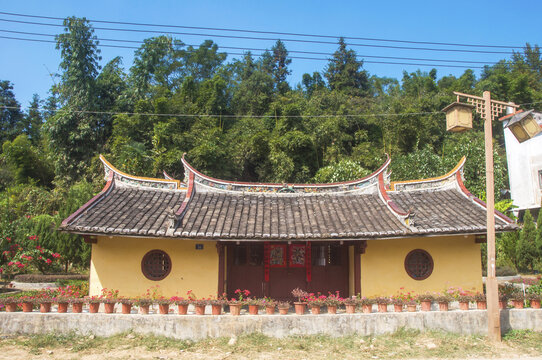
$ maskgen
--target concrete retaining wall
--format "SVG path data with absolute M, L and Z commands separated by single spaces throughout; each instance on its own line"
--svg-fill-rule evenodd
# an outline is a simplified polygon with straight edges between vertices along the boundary
M 70 313 L 0 313 L 0 334 L 42 334 L 46 333 L 65 334 L 73 332 L 83 335 L 111 336 L 123 332 L 132 331 L 136 333 L 169 337 L 179 339 L 198 340 L 208 337 L 228 337 L 256 332 L 273 337 L 283 337 L 293 335 L 306 335 L 323 334 L 334 336 L 357 334 L 364 336 L 391 333 L 400 329 L 439 330 L 463 334 L 487 334 L 487 318 L 484 310 L 442 312 L 438 311 L 409 313 L 340 314 L 306 315 L 301 316 L 291 315 L 248 315 L 236 316 L 226 315 L 214 316 L 180 315 L 141 315 Z M 501 311 L 501 326 L 504 332 L 513 329 L 523 329 L 542 331 L 542 310 L 529 309 Z

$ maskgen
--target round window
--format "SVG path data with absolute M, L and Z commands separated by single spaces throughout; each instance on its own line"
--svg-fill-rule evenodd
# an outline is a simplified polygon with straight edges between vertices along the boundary
M 171 270 L 171 260 L 168 254 L 161 250 L 152 250 L 147 253 L 144 256 L 141 263 L 141 268 L 144 276 L 150 280 L 156 281 L 161 280 L 168 276 Z
M 423 280 L 429 277 L 433 270 L 433 260 L 431 256 L 427 251 L 420 249 L 415 249 L 408 253 L 405 259 L 405 269 L 409 276 L 416 280 Z

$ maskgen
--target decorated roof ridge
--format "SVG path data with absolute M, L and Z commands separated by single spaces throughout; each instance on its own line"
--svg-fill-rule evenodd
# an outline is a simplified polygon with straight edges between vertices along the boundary
M 190 165 L 185 158 L 186 152 L 182 158 L 182 162 L 185 168 L 185 181 L 189 173 L 195 174 L 195 182 L 202 185 L 223 190 L 249 192 L 299 193 L 324 192 L 358 190 L 363 189 L 371 185 L 377 185 L 378 181 L 378 175 L 385 172 L 391 161 L 390 157 L 386 154 L 387 159 L 376 171 L 362 178 L 354 180 L 341 182 L 313 184 L 285 183 L 263 183 L 234 181 L 217 179 L 204 174 L 200 172 Z
M 182 187 L 186 187 L 186 185 L 183 181 L 182 183 L 180 180 L 176 180 L 175 178 L 171 176 L 164 170 L 163 173 L 164 179 L 169 180 L 171 180 L 180 181 L 181 186 Z
M 480 207 L 487 210 L 487 204 L 483 201 L 474 195 L 466 188 L 464 184 L 460 172 L 456 173 L 456 178 L 457 184 L 462 194 L 473 202 Z M 495 215 L 501 220 L 509 224 L 515 224 L 514 220 L 508 217 L 497 210 L 494 210 Z
M 518 110 L 514 112 L 501 117 L 497 120 L 502 121 L 503 121 L 508 119 L 514 116 L 523 112 L 525 111 L 522 109 L 518 109 Z
M 405 226 L 410 227 L 410 223 L 409 219 L 411 214 L 410 210 L 406 211 L 404 210 L 391 199 L 387 193 L 383 175 L 381 172 L 378 176 L 378 192 L 379 198 L 383 201 L 394 216 L 400 220 L 402 224 L 407 225 Z
M 399 181 L 394 181 L 390 183 L 390 191 L 406 191 L 413 190 L 432 189 L 439 188 L 454 182 L 456 178 L 454 174 L 461 174 L 463 170 L 467 158 L 463 156 L 458 163 L 452 170 L 445 174 L 440 176 L 431 178 Z
M 188 186 L 187 193 L 180 207 L 179 208 L 175 213 L 175 215 L 178 221 L 182 220 L 182 218 L 187 209 L 189 203 L 191 199 L 195 192 L 194 179 L 195 177 L 193 173 L 190 173 L 188 181 Z
M 104 187 L 101 191 L 68 217 L 62 221 L 60 228 L 65 227 L 76 220 L 83 214 L 101 201 L 106 195 L 110 193 L 114 186 L 115 180 L 114 176 L 112 172 L 110 172 L 106 183 Z
M 144 186 L 148 187 L 174 190 L 183 188 L 181 185 L 181 181 L 172 179 L 162 179 L 138 176 L 127 174 L 113 166 L 110 162 L 107 161 L 103 155 L 100 155 L 100 159 L 104 166 L 104 171 L 106 179 L 111 172 L 114 176 L 114 178 L 120 182 L 125 183 L 136 186 Z

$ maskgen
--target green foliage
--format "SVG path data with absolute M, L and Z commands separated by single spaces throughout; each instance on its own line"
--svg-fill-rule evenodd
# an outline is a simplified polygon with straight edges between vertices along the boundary
M 22 125 L 23 115 L 20 108 L 20 105 L 16 99 L 13 91 L 13 87 L 9 81 L 0 80 L 0 144 L 7 140 L 11 140 L 17 136 L 22 130 Z
M 347 181 L 354 180 L 361 178 L 371 173 L 369 170 L 365 169 L 358 164 L 354 161 L 350 160 L 341 160 L 340 162 L 320 168 L 315 175 L 312 180 L 313 182 L 318 183 L 326 183 Z
M 20 135 L 11 142 L 7 141 L 2 145 L 3 155 L 6 163 L 11 169 L 15 183 L 22 184 L 33 182 L 43 186 L 50 186 L 54 177 L 53 166 L 40 150 L 34 147 L 26 135 Z
M 516 246 L 516 255 L 517 259 L 518 270 L 523 271 L 532 270 L 535 260 L 537 257 L 537 251 L 535 243 L 536 231 L 536 227 L 532 217 L 528 209 L 525 213 L 523 220 L 523 227 L 520 233 L 519 239 Z

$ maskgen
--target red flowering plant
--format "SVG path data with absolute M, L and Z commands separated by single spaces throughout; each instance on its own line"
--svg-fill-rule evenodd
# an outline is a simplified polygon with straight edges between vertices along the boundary
M 195 306 L 205 306 L 209 304 L 210 304 L 211 300 L 213 299 L 211 295 L 209 297 L 205 298 L 198 298 L 192 290 L 187 291 L 187 296 L 189 300 L 189 303 Z
M 339 291 L 337 291 L 334 293 L 329 292 L 328 295 L 325 300 L 325 305 L 330 306 L 340 306 L 342 303 L 344 299 L 341 297 Z
M 111 289 L 103 288 L 101 292 L 103 293 L 100 297 L 101 302 L 104 303 L 117 303 L 119 298 L 119 290 L 115 290 Z
M 326 301 L 327 297 L 318 292 L 317 294 L 311 293 L 309 293 L 309 296 L 305 298 L 310 308 L 312 306 L 320 307 L 326 304 Z
M 250 294 L 251 294 L 249 290 L 245 289 L 244 290 L 238 289 L 236 289 L 235 292 L 237 298 L 232 297 L 228 302 L 230 304 L 238 304 L 245 305 L 247 302 L 247 298 L 249 298 Z
M 416 299 L 416 297 L 415 293 L 410 291 L 406 291 L 404 287 L 401 287 L 397 293 L 391 297 L 391 301 L 392 303 L 398 305 L 409 304 L 415 303 Z
M 5 240 L 7 244 L 6 249 L 1 253 L 1 258 L 3 265 L 0 269 L 0 273 L 7 275 L 9 279 L 13 274 L 25 273 L 33 269 L 43 273 L 51 270 L 57 265 L 61 257 L 60 254 L 56 253 L 37 244 L 38 238 L 35 234 L 27 237 L 26 241 L 16 242 L 7 236 Z

